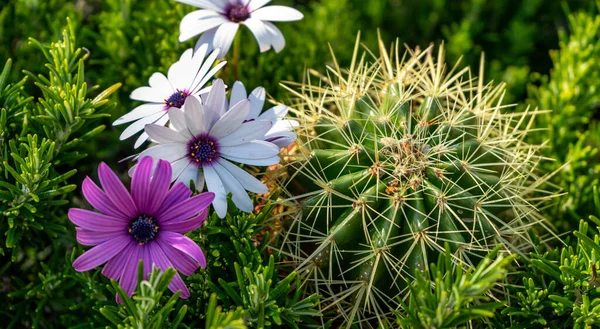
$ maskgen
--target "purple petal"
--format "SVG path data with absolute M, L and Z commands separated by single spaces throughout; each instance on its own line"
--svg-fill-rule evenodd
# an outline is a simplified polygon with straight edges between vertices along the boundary
M 206 260 L 204 255 L 200 247 L 194 242 L 189 238 L 180 234 L 166 231 L 161 233 L 159 238 L 162 245 L 167 244 L 176 249 L 191 257 L 197 262 L 204 268 L 206 267 Z
M 107 241 L 87 251 L 75 260 L 73 264 L 74 269 L 79 272 L 87 271 L 103 264 L 113 257 L 124 248 L 132 241 L 131 236 L 123 235 Z
M 157 212 L 162 213 L 167 209 L 174 205 L 182 202 L 189 198 L 192 193 L 192 191 L 182 183 L 178 181 L 171 189 L 167 194 L 163 202 Z M 156 216 L 159 217 L 158 213 Z
M 120 218 L 127 219 L 127 216 L 123 213 L 115 206 L 101 189 L 88 177 L 86 177 L 82 185 L 82 191 L 84 196 L 91 205 L 96 209 L 105 214 Z
M 185 220 L 176 220 L 165 223 L 160 226 L 160 229 L 166 231 L 170 231 L 183 234 L 201 227 L 207 217 L 208 212 L 208 208 L 203 210 L 199 215 L 193 218 Z
M 122 250 L 116 255 L 108 261 L 102 270 L 102 274 L 107 277 L 115 280 L 119 280 L 122 274 L 128 260 L 132 253 L 136 247 L 132 239 L 129 244 Z
M 130 194 L 114 172 L 103 162 L 100 165 L 98 170 L 100 181 L 108 197 L 118 208 L 121 211 L 130 218 L 135 218 L 138 214 L 135 204 Z
M 83 245 L 88 246 L 95 246 L 117 237 L 121 235 L 126 235 L 125 231 L 115 231 L 103 232 L 87 230 L 80 227 L 76 227 L 76 237 L 78 242 Z
M 133 246 L 135 247 L 130 249 L 131 253 L 130 256 L 126 262 L 121 276 L 119 282 L 120 285 L 124 290 L 128 296 L 131 296 L 135 290 L 137 282 L 137 274 L 138 264 L 143 254 L 143 248 Z M 117 294 L 117 302 L 120 303 L 122 302 Z
M 146 210 L 146 204 L 148 197 L 149 193 L 150 177 L 152 169 L 152 163 L 153 161 L 151 157 L 144 157 L 139 161 L 133 174 L 131 185 L 131 195 L 136 204 L 138 210 L 142 211 Z
M 161 224 L 166 223 L 172 220 L 181 219 L 186 219 L 196 215 L 206 208 L 210 205 L 214 198 L 214 193 L 210 192 L 206 192 L 195 196 L 180 203 L 174 205 L 168 209 L 164 208 L 162 212 L 156 216 L 157 221 Z
M 199 268 L 199 263 L 195 261 L 190 257 L 178 250 L 172 247 L 167 244 L 160 244 L 162 249 L 166 256 L 171 262 L 175 267 L 178 270 L 187 276 L 191 275 Z
M 147 206 L 148 211 L 148 215 L 154 215 L 157 211 L 163 202 L 167 194 L 171 180 L 172 170 L 170 163 L 168 161 L 160 160 L 154 173 L 150 187 L 150 191 Z
M 152 259 L 150 252 L 150 246 L 146 245 L 141 249 L 143 249 L 142 260 L 143 258 L 144 270 L 144 280 L 147 280 L 152 269 L 153 262 Z
M 117 218 L 82 209 L 75 208 L 71 208 L 68 213 L 68 217 L 74 224 L 87 230 L 105 232 L 116 232 L 121 231 L 125 232 L 128 222 L 122 219 Z
M 149 250 L 150 248 L 150 254 L 153 260 L 158 268 L 164 271 L 168 268 L 173 266 L 169 260 L 166 256 L 159 244 L 151 244 Z M 188 289 L 178 273 L 173 277 L 173 279 L 169 285 L 169 289 L 174 292 L 181 290 L 181 298 L 185 299 L 189 298 L 190 294 Z

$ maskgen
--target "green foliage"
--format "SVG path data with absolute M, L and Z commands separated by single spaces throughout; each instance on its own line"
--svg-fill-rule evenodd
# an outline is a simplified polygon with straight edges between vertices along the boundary
M 3 310 L 6 327 L 34 327 L 73 326 L 82 322 L 73 312 L 84 314 L 93 322 L 94 312 L 93 307 L 106 301 L 98 277 L 77 273 L 71 268 L 72 259 L 64 256 L 72 243 L 73 236 L 66 226 L 66 206 L 69 202 L 68 195 L 77 187 L 69 181 L 76 174 L 75 163 L 86 156 L 86 152 L 81 151 L 85 144 L 105 129 L 97 123 L 115 105 L 106 99 L 120 86 L 115 85 L 103 91 L 95 87 L 89 88 L 85 78 L 84 63 L 89 55 L 76 45 L 73 26 L 70 22 L 61 41 L 45 46 L 32 38 L 31 44 L 37 47 L 46 62 L 46 74 L 25 73 L 39 91 L 39 98 L 30 97 L 25 90 L 27 78 L 23 78 L 18 82 L 11 85 L 9 72 L 14 62 L 8 60 L 0 77 L 0 103 L 1 107 L 0 128 L 0 158 L 2 162 L 0 170 L 0 251 L 3 266 L 1 270 L 6 294 L 0 294 L 0 305 L 10 305 L 10 309 Z
M 147 280 L 143 280 L 143 263 L 141 260 L 138 267 L 138 284 L 133 296 L 129 297 L 117 281 L 111 280 L 112 287 L 116 291 L 122 302 L 121 306 L 117 307 L 113 306 L 106 306 L 100 309 L 100 313 L 120 329 L 138 328 L 151 329 L 166 328 L 173 329 L 177 329 L 187 311 L 187 306 L 185 305 L 178 307 L 177 312 L 173 312 L 176 305 L 179 299 L 179 291 L 171 296 L 165 303 L 161 302 L 161 298 L 167 289 L 170 282 L 177 272 L 174 268 L 169 268 L 163 272 L 153 265 L 152 271 L 149 275 Z
M 63 41 L 46 46 L 33 39 L 31 43 L 36 45 L 46 58 L 48 75 L 26 73 L 41 91 L 42 96 L 32 103 L 30 98 L 26 98 L 20 89 L 24 80 L 12 86 L 6 84 L 11 61 L 7 62 L 0 83 L 4 105 L 2 112 L 2 128 L 0 146 L 2 163 L 5 170 L 0 185 L 0 193 L 3 197 L 0 203 L 0 231 L 6 235 L 0 239 L 0 253 L 4 253 L 3 247 L 14 248 L 25 234 L 26 241 L 36 243 L 40 234 L 55 238 L 66 230 L 58 209 L 64 210 L 63 206 L 69 202 L 64 197 L 77 186 L 65 182 L 76 173 L 76 169 L 66 170 L 65 166 L 85 157 L 86 153 L 78 151 L 84 143 L 104 130 L 104 126 L 96 124 L 98 119 L 110 114 L 102 114 L 115 106 L 106 99 L 121 85 L 116 84 L 92 97 L 92 93 L 97 93 L 98 86 L 88 89 L 84 73 L 84 62 L 89 55 L 77 47 L 72 25 L 70 23 L 63 36 Z M 12 261 L 17 256 L 13 251 Z
M 272 209 L 271 205 L 266 205 L 255 215 L 249 215 L 236 210 L 230 211 L 224 219 L 220 219 L 216 214 L 209 218 L 203 234 L 194 239 L 206 248 L 208 272 L 204 275 L 196 274 L 190 277 L 193 296 L 207 288 L 221 300 L 224 308 L 236 312 L 243 310 L 248 327 L 259 328 L 297 328 L 301 324 L 316 323 L 321 313 L 314 309 L 318 302 L 319 295 L 304 296 L 299 277 L 293 272 L 282 278 L 278 274 L 273 256 L 266 258 L 265 253 L 267 253 L 266 242 L 269 238 L 268 231 L 261 236 L 262 242 L 256 241 L 257 235 L 268 227 L 269 214 Z M 192 312 L 203 309 L 201 304 L 196 304 Z M 235 209 L 234 205 L 230 204 L 231 209 Z M 201 313 L 194 316 L 202 317 Z M 203 301 L 198 298 L 198 303 Z
M 597 108 L 600 101 L 598 86 L 600 79 L 600 64 L 597 60 L 600 56 L 600 17 L 594 11 L 569 14 L 569 31 L 559 30 L 560 49 L 551 51 L 550 56 L 553 63 L 553 68 L 548 76 L 539 76 L 539 86 L 533 85 L 529 87 L 529 95 L 532 103 L 549 113 L 540 115 L 536 124 L 542 131 L 532 136 L 539 142 L 547 142 L 547 147 L 543 149 L 545 156 L 559 160 L 543 164 L 547 172 L 557 171 L 553 181 L 568 193 L 558 202 L 552 214 L 556 219 L 557 224 L 562 226 L 575 225 L 581 217 L 593 211 L 592 189 L 598 182 L 597 178 L 600 173 L 597 132 Z M 565 216 L 565 220 L 557 219 Z
M 429 329 L 454 328 L 466 325 L 467 323 L 477 319 L 494 317 L 495 310 L 502 306 L 502 302 L 489 302 L 492 288 L 506 278 L 509 265 L 515 260 L 516 255 L 505 257 L 499 253 L 500 247 L 495 248 L 474 268 L 469 268 L 464 272 L 462 265 L 455 266 L 450 250 L 447 244 L 445 253 L 440 254 L 437 265 L 431 264 L 429 275 L 416 276 L 415 282 L 410 285 L 410 298 L 409 305 L 403 305 L 403 312 L 397 312 L 398 322 L 402 328 L 418 328 Z
M 247 328 L 244 322 L 245 314 L 242 308 L 238 307 L 235 311 L 222 312 L 222 307 L 217 305 L 217 296 L 214 292 L 210 297 L 209 303 L 207 308 L 206 321 L 205 329 L 245 329 Z
M 522 278 L 523 286 L 509 286 L 511 291 L 517 296 L 516 302 L 503 310 L 502 314 L 509 315 L 513 328 L 529 328 L 535 326 L 586 328 L 600 326 L 600 280 L 597 271 L 600 267 L 600 237 L 597 232 L 600 227 L 600 219 L 592 215 L 589 220 L 598 226 L 594 229 L 584 220 L 580 221 L 579 230 L 572 232 L 576 239 L 574 246 L 568 245 L 560 249 L 549 250 L 543 253 L 537 252 L 532 253 L 530 259 L 526 261 L 526 268 L 516 276 Z M 597 191 L 595 191 L 597 209 L 600 211 L 600 204 Z
M 449 244 L 456 263 L 472 266 L 499 244 L 514 253 L 523 253 L 533 245 L 525 233 L 542 220 L 534 205 L 552 197 L 552 192 L 542 189 L 547 178 L 537 174 L 538 146 L 524 142 L 537 111 L 530 111 L 517 117 L 504 111 L 502 86 L 485 85 L 472 77 L 469 67 L 446 69 L 443 46 L 435 55 L 433 48 L 401 54 L 396 45 L 389 53 L 381 42 L 379 57 L 358 53 L 358 41 L 350 69 L 341 69 L 336 62 L 318 82 L 308 81 L 293 93 L 299 97 L 295 113 L 301 121 L 297 153 L 286 166 L 291 177 L 283 186 L 288 198 L 282 202 L 292 208 L 286 247 L 296 259 L 299 272 L 311 278 L 313 289 L 327 296 L 328 306 L 337 310 L 348 324 L 371 317 L 379 319 L 379 326 L 386 326 L 386 315 L 408 291 L 406 284 L 414 279 L 416 270 L 427 272 L 427 265 Z M 545 195 L 536 200 L 538 190 Z
M 245 266 L 242 270 L 236 262 L 234 264 L 237 281 L 229 283 L 222 279 L 218 280 L 220 287 L 212 284 L 211 289 L 220 295 L 230 299 L 234 303 L 248 311 L 249 316 L 248 321 L 253 323 L 258 328 L 281 326 L 285 323 L 286 327 L 298 328 L 298 323 L 302 317 L 317 317 L 321 314 L 313 308 L 320 297 L 315 294 L 301 300 L 302 293 L 300 280 L 295 271 L 291 273 L 272 287 L 275 273 L 274 258 L 271 254 L 267 267 L 259 266 L 254 272 Z M 291 299 L 286 297 L 295 278 L 295 294 Z M 234 286 L 239 288 L 239 293 L 235 291 Z
M 76 255 L 75 250 L 62 255 L 51 251 L 58 249 L 60 243 L 55 243 L 45 248 L 41 253 L 30 252 L 27 256 L 20 255 L 17 263 L 7 262 L 0 269 L 0 276 L 4 281 L 3 292 L 0 296 L 0 304 L 8 306 L 0 310 L 1 317 L 0 322 L 3 328 L 21 328 L 25 327 L 36 328 L 71 327 L 92 328 L 92 324 L 103 325 L 109 324 L 96 310 L 105 305 L 114 303 L 114 299 L 108 300 L 106 296 L 114 296 L 114 292 L 107 290 L 99 271 L 90 273 L 80 273 L 75 271 L 71 265 Z M 84 318 L 86 323 L 81 323 Z
M 36 72 L 43 70 L 45 62 L 44 54 L 31 47 L 28 38 L 34 38 L 43 42 L 48 42 L 60 39 L 63 33 L 65 20 L 69 17 L 74 27 L 74 31 L 78 31 L 84 15 L 88 14 L 91 8 L 85 1 L 77 5 L 78 1 L 62 0 L 3 0 L 0 10 L 0 52 L 0 59 L 15 58 L 15 69 L 10 76 L 12 80 L 22 79 L 21 73 L 24 69 Z

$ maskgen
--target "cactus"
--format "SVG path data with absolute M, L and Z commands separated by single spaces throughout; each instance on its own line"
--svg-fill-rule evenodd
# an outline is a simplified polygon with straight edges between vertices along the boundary
M 388 52 L 380 40 L 379 58 L 368 51 L 359 56 L 358 40 L 349 70 L 342 70 L 335 59 L 326 76 L 321 75 L 301 85 L 286 86 L 298 99 L 295 110 L 302 127 L 295 152 L 285 165 L 290 178 L 282 183 L 282 189 L 287 195 L 283 203 L 291 209 L 282 247 L 296 263 L 297 271 L 305 275 L 310 287 L 324 295 L 323 311 L 337 312 L 340 320 L 350 327 L 352 322 L 361 327 L 387 327 L 387 316 L 409 292 L 408 284 L 444 251 L 445 242 L 449 244 L 455 264 L 471 267 L 499 244 L 510 253 L 523 253 L 532 243 L 526 234 L 535 224 L 549 231 L 536 208 L 554 194 L 541 189 L 548 177 L 536 175 L 536 168 L 541 159 L 537 152 L 540 147 L 523 142 L 537 111 L 508 112 L 502 102 L 504 85 L 482 84 L 483 68 L 479 80 L 473 77 L 469 68 L 447 70 L 442 45 L 437 53 L 431 47 L 423 51 L 407 50 L 401 58 L 397 44 Z

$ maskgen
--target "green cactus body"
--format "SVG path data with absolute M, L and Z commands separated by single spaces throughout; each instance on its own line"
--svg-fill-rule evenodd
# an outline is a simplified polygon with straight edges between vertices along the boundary
M 500 243 L 512 252 L 518 252 L 530 244 L 526 231 L 540 219 L 529 196 L 545 180 L 533 174 L 540 157 L 535 155 L 536 147 L 523 143 L 533 112 L 506 114 L 501 103 L 503 88 L 475 84 L 468 69 L 446 74 L 442 49 L 435 62 L 430 50 L 420 53 L 408 52 L 403 59 L 391 60 L 382 46 L 382 56 L 371 63 L 356 56 L 350 70 L 343 71 L 336 67 L 319 86 L 304 86 L 296 111 L 304 126 L 298 142 L 299 155 L 287 165 L 291 178 L 284 188 L 297 206 L 287 234 L 287 245 L 313 286 L 326 296 L 324 308 L 337 311 L 350 327 L 351 321 L 366 326 L 387 321 L 385 316 L 408 291 L 407 284 L 444 250 L 444 243 L 450 244 L 455 262 L 470 266 Z

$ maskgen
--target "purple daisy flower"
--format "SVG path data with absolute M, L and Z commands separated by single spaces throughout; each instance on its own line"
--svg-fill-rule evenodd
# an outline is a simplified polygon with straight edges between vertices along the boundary
M 158 161 L 153 174 L 153 161 L 151 157 L 145 157 L 138 163 L 132 177 L 131 195 L 116 175 L 105 163 L 101 163 L 98 170 L 103 191 L 87 176 L 82 185 L 83 194 L 88 201 L 98 212 L 74 208 L 69 209 L 68 217 L 76 225 L 77 241 L 86 246 L 94 246 L 74 261 L 73 266 L 79 272 L 87 271 L 106 263 L 102 271 L 106 277 L 117 280 L 130 297 L 136 288 L 137 266 L 140 259 L 144 261 L 144 275 L 146 279 L 154 263 L 161 270 L 173 267 L 185 275 L 190 276 L 199 266 L 206 267 L 205 257 L 199 246 L 190 239 L 182 234 L 194 230 L 202 225 L 208 214 L 207 208 L 215 198 L 213 193 L 203 193 L 190 198 L 192 191 L 182 183 L 177 183 L 169 190 L 172 173 L 171 165 L 166 161 Z M 189 298 L 190 294 L 180 275 L 176 274 L 169 286 L 172 292 L 181 291 L 181 298 Z

